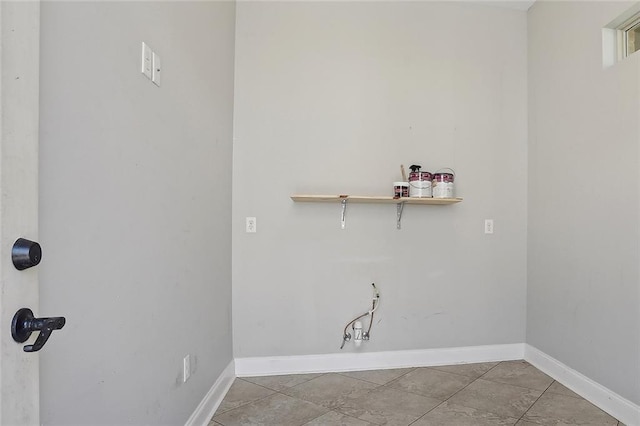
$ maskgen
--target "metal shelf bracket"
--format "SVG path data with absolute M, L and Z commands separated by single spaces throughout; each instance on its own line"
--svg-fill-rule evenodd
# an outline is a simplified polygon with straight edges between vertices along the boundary
M 347 199 L 345 198 L 344 197 L 341 201 L 342 208 L 341 211 L 341 229 L 343 229 L 343 231 L 346 227 L 346 217 Z
M 401 223 L 404 205 L 405 203 L 403 202 L 401 203 L 397 203 L 397 228 L 398 230 L 401 229 Z

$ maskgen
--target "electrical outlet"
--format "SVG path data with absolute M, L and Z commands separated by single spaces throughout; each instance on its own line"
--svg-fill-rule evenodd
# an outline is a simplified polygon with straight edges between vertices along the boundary
M 190 378 L 191 372 L 191 363 L 190 354 L 188 354 L 184 357 L 183 362 L 183 383 L 188 382 L 186 381 Z
M 254 217 L 246 217 L 246 232 L 249 233 L 256 233 L 257 229 L 256 218 Z
M 492 219 L 486 219 L 485 221 L 485 225 L 484 230 L 485 234 L 493 234 L 494 232 L 494 224 Z

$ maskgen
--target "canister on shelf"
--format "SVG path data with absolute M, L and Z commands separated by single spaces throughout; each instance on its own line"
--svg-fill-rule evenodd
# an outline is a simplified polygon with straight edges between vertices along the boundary
M 412 171 L 409 175 L 409 185 L 410 189 L 409 194 L 410 197 L 428 198 L 432 197 L 432 173 L 424 171 L 420 171 L 421 165 L 413 165 L 409 167 Z
M 395 182 L 393 183 L 394 189 L 394 198 L 407 197 L 409 197 L 409 183 L 407 182 Z
M 455 173 L 453 169 L 449 168 L 444 168 L 437 171 L 433 174 L 432 183 L 432 192 L 433 198 L 454 198 L 454 187 Z M 451 172 L 443 172 L 446 170 Z

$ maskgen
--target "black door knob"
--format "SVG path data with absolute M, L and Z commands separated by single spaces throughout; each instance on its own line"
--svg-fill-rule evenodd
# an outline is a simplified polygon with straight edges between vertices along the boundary
M 63 328 L 66 322 L 65 317 L 35 318 L 32 311 L 27 308 L 20 308 L 13 317 L 11 328 L 11 333 L 14 340 L 19 343 L 25 342 L 30 336 L 33 331 L 41 331 L 33 345 L 27 345 L 22 349 L 26 352 L 35 352 L 40 350 L 44 346 L 54 329 L 55 331 Z
M 41 246 L 36 242 L 28 240 L 20 237 L 14 244 L 12 250 L 12 260 L 15 267 L 19 270 L 23 270 L 35 266 L 39 264 L 42 256 Z

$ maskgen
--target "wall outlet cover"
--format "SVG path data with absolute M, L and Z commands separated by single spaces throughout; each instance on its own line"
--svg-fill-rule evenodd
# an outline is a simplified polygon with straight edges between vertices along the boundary
M 189 380 L 191 373 L 191 363 L 190 354 L 188 354 L 184 357 L 183 362 L 183 383 L 187 382 L 187 380 Z
M 256 218 L 254 217 L 246 217 L 246 232 L 249 233 L 256 233 L 257 231 L 257 225 Z

